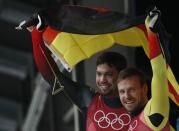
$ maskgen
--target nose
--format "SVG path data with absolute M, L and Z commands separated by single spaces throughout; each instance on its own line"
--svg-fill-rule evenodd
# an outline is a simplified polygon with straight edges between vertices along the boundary
M 100 80 L 102 82 L 106 82 L 107 80 L 105 75 L 101 75 Z
M 129 93 L 127 90 L 124 94 L 125 99 L 130 99 L 131 97 L 130 93 Z

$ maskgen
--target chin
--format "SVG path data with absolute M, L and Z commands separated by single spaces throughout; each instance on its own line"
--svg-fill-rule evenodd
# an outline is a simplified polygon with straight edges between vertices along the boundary
M 102 95 L 107 95 L 109 93 L 101 90 L 100 91 L 99 93 Z
M 104 92 L 100 94 L 104 95 L 108 95 L 110 93 L 106 92 Z
M 135 112 L 135 109 L 127 106 L 125 106 L 126 110 L 129 112 Z
M 126 109 L 127 111 L 131 113 L 135 111 L 134 110 L 127 108 Z

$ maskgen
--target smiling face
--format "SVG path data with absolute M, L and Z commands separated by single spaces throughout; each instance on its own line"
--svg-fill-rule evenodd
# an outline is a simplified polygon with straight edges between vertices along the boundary
M 147 102 L 147 85 L 145 84 L 141 84 L 141 83 L 138 76 L 134 75 L 133 76 L 127 77 L 126 78 L 119 81 L 118 82 L 117 86 L 118 88 L 119 95 L 121 102 L 128 112 L 132 113 L 136 112 L 142 108 L 144 107 Z
M 101 64 L 97 66 L 96 73 L 96 84 L 98 88 L 98 92 L 103 95 L 112 96 L 116 96 L 118 95 L 117 86 L 117 80 L 119 72 L 114 66 L 110 66 L 106 64 Z

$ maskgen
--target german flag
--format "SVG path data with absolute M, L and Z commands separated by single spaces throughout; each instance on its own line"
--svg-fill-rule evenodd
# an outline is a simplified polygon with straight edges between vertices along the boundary
M 47 26 L 43 32 L 38 32 L 43 35 L 39 35 L 39 39 L 42 39 L 43 44 L 45 44 L 44 48 L 48 48 L 63 64 L 67 70 L 71 70 L 75 65 L 81 61 L 89 58 L 93 55 L 99 52 L 109 48 L 116 44 L 119 44 L 125 46 L 137 47 L 142 46 L 147 56 L 149 57 L 148 41 L 146 28 L 145 25 L 145 21 L 146 15 L 138 17 L 132 18 L 121 13 L 99 8 L 92 8 L 77 6 L 67 5 L 51 8 L 40 11 Z M 169 83 L 169 96 L 179 107 L 179 86 L 168 63 L 167 75 Z M 55 72 L 54 68 L 50 68 L 51 71 Z M 160 41 L 164 41 L 162 37 L 160 37 Z M 51 65 L 51 62 L 47 63 Z M 38 64 L 39 65 L 43 63 Z

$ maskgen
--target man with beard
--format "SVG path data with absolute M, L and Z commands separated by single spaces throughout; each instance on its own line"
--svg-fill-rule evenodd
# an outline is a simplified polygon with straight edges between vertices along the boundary
M 120 54 L 116 52 L 104 52 L 97 58 L 96 67 L 96 82 L 97 88 L 93 88 L 93 91 L 89 89 L 91 89 L 91 88 L 85 85 L 81 85 L 80 83 L 77 83 L 66 77 L 62 74 L 61 73 L 59 77 L 60 83 L 64 84 L 64 90 L 69 97 L 79 108 L 83 115 L 86 122 L 86 131 L 106 131 L 123 130 L 127 130 L 131 119 L 129 115 L 125 109 L 121 104 L 118 94 L 117 85 L 117 80 L 119 72 L 127 66 L 126 62 L 125 57 Z

